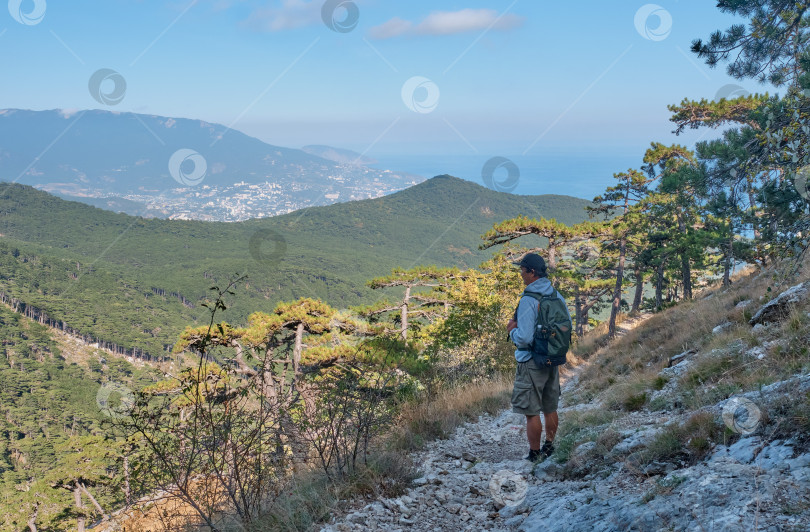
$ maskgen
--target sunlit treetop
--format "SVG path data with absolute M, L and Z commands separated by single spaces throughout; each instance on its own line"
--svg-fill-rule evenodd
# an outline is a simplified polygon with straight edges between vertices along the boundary
M 686 98 L 677 105 L 669 105 L 667 109 L 673 113 L 670 120 L 678 126 L 673 132 L 677 135 L 681 134 L 686 128 L 695 129 L 704 126 L 715 128 L 731 125 L 746 125 L 757 130 L 762 129 L 755 112 L 763 106 L 769 99 L 768 93 L 763 95 L 757 94 L 728 99 L 723 98 L 718 101 L 711 101 L 704 98 L 699 101 L 691 100 Z

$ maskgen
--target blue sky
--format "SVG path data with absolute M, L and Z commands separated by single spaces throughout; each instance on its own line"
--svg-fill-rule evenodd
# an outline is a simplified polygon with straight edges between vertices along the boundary
M 336 23 L 355 24 L 348 32 L 332 31 L 323 20 L 324 0 L 176 0 L 73 0 L 69 2 L 14 0 L 0 14 L 0 107 L 34 109 L 105 109 L 201 119 L 228 125 L 273 144 L 294 147 L 310 144 L 330 144 L 377 156 L 389 154 L 520 155 L 591 152 L 641 154 L 650 141 L 693 143 L 704 131 L 674 138 L 666 106 L 686 98 L 711 98 L 731 83 L 753 93 L 767 90 L 752 81 L 727 78 L 723 67 L 711 70 L 689 53 L 690 41 L 739 21 L 719 12 L 712 1 L 676 0 L 618 0 L 569 3 L 531 0 L 342 1 L 351 11 L 335 8 Z M 91 96 L 87 81 L 101 68 L 113 69 L 127 82 L 121 103 L 103 106 Z M 113 90 L 110 79 L 99 90 Z

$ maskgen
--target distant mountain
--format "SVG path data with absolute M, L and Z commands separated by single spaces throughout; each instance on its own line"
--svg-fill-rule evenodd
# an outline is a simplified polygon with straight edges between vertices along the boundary
M 120 202 L 115 205 L 131 214 L 170 218 L 234 221 L 276 215 L 311 206 L 382 196 L 422 181 L 422 177 L 346 163 L 338 163 L 300 150 L 273 146 L 222 125 L 196 120 L 94 110 L 71 112 L 0 109 L 0 180 L 27 184 L 53 193 L 74 197 L 80 201 L 96 204 L 95 199 L 120 198 L 134 203 Z
M 248 275 L 248 280 L 239 286 L 224 319 L 231 323 L 244 323 L 250 312 L 271 310 L 277 302 L 315 296 L 338 308 L 375 300 L 382 295 L 364 285 L 368 279 L 389 274 L 392 268 L 425 265 L 475 267 L 492 255 L 493 250 L 479 251 L 480 236 L 496 223 L 518 215 L 552 218 L 569 225 L 586 219 L 585 200 L 564 196 L 520 196 L 497 192 L 455 177 L 441 176 L 385 197 L 311 208 L 276 217 L 233 223 L 144 219 L 114 213 L 63 200 L 29 187 L 0 183 L 0 291 L 46 313 L 50 319 L 120 347 L 155 354 L 174 343 L 183 326 L 203 320 L 206 310 L 200 307 L 212 284 L 221 284 L 237 273 Z
M 359 153 L 349 150 L 321 145 L 309 145 L 301 148 L 302 151 L 337 163 L 355 165 L 367 165 L 376 164 L 378 161 L 372 158 L 366 157 Z
M 109 196 L 100 198 L 88 197 L 78 197 L 53 191 L 53 194 L 68 201 L 77 201 L 91 206 L 110 211 L 144 217 L 154 217 L 154 211 L 150 210 L 145 204 L 129 200 L 115 196 Z

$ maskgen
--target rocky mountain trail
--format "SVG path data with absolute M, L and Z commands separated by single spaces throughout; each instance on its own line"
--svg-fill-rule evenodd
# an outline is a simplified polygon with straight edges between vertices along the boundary
M 525 507 L 516 508 L 526 495 L 530 483 L 540 483 L 539 478 L 532 476 L 533 464 L 524 459 L 528 449 L 524 417 L 506 410 L 496 416 L 481 415 L 478 420 L 459 426 L 451 437 L 429 443 L 423 451 L 414 454 L 410 457 L 420 476 L 415 479 L 405 495 L 391 499 L 382 499 L 363 505 L 361 500 L 354 508 L 334 517 L 321 532 L 343 532 L 365 530 L 395 531 L 414 530 L 434 531 L 465 530 L 510 531 L 521 522 L 531 510 Z M 581 367 L 574 369 L 562 385 L 564 398 L 565 391 L 575 384 Z
M 554 456 L 535 466 L 524 459 L 527 446 L 524 417 L 506 410 L 495 416 L 485 415 L 458 428 L 450 438 L 429 443 L 424 450 L 411 456 L 419 475 L 405 494 L 396 498 L 357 502 L 322 528 L 322 532 L 366 530 L 404 531 L 409 530 L 575 531 L 742 530 L 810 530 L 810 453 L 806 441 L 774 438 L 772 431 L 756 430 L 761 416 L 790 398 L 810 393 L 810 375 L 799 374 L 753 391 L 737 394 L 692 410 L 682 405 L 681 384 L 690 368 L 706 357 L 733 356 L 748 357 L 746 345 L 732 342 L 721 350 L 687 350 L 659 372 L 667 383 L 649 399 L 660 398 L 655 409 L 649 403 L 635 412 L 606 411 L 598 397 L 587 403 L 566 404 L 566 400 L 577 401 L 576 389 L 586 362 L 570 371 L 561 390 L 560 427 L 578 416 L 587 415 L 606 420 L 586 428 L 594 434 L 592 440 L 578 445 L 562 457 L 560 436 Z M 708 443 L 701 460 L 690 460 L 688 451 L 681 458 L 649 459 L 648 446 L 662 444 L 661 435 L 689 423 L 697 414 L 722 422 L 730 429 L 723 443 Z M 753 330 L 767 347 L 779 341 L 767 326 Z M 623 322 L 621 335 L 643 322 L 646 317 Z

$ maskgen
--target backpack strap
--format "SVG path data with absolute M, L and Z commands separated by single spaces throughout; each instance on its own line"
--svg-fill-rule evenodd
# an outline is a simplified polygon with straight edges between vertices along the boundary
M 526 296 L 531 297 L 539 302 L 545 300 L 554 300 L 555 298 L 559 298 L 559 293 L 555 288 L 551 295 L 546 295 L 535 292 L 530 292 L 525 290 L 520 297 Z
M 549 296 L 535 292 L 531 292 L 524 290 L 521 297 L 526 296 L 533 298 L 537 301 L 537 317 L 538 321 L 541 317 L 540 312 L 540 307 L 542 302 L 552 300 L 556 297 L 557 291 L 555 289 L 553 294 Z

